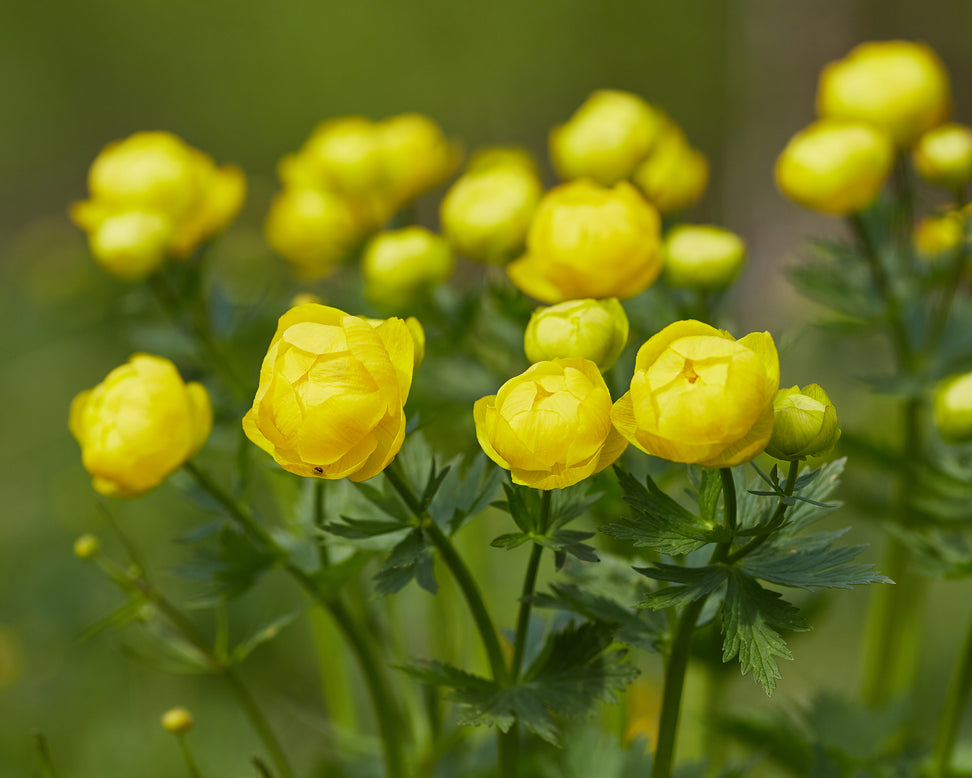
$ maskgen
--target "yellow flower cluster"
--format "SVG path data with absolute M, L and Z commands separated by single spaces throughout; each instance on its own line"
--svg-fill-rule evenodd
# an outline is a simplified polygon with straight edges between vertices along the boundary
M 393 214 L 425 191 L 443 182 L 456 169 L 461 155 L 457 147 L 447 140 L 436 123 L 421 114 L 404 114 L 377 122 L 361 117 L 346 117 L 325 121 L 317 127 L 299 151 L 282 158 L 277 170 L 284 189 L 274 198 L 264 228 L 271 247 L 289 261 L 302 278 L 318 278 L 328 274 L 369 233 L 382 226 Z
M 73 204 L 70 211 L 71 219 L 87 233 L 92 255 L 108 271 L 125 280 L 140 280 L 158 268 L 168 257 L 183 259 L 191 255 L 203 242 L 224 229 L 238 213 L 245 197 L 246 183 L 242 171 L 234 166 L 217 167 L 212 158 L 168 132 L 140 132 L 105 146 L 92 164 L 88 176 L 90 199 Z

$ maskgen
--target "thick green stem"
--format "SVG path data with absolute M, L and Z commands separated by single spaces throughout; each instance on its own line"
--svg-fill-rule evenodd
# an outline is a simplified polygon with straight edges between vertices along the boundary
M 950 774 L 949 768 L 963 712 L 967 704 L 972 687 L 972 621 L 970 621 L 966 637 L 950 682 L 939 725 L 934 753 L 934 763 L 933 778 L 949 778 Z
M 322 592 L 310 575 L 289 561 L 285 561 L 283 567 L 305 590 L 317 604 L 331 614 L 353 650 L 360 666 L 370 695 L 381 735 L 387 772 L 389 778 L 404 778 L 406 771 L 400 717 L 384 667 L 364 629 L 357 624 L 342 601 L 337 596 L 329 596 Z M 251 515 L 245 510 L 205 472 L 188 462 L 184 466 L 196 479 L 198 483 L 222 505 L 247 534 L 281 559 L 286 559 L 286 554 L 267 532 L 260 527 Z

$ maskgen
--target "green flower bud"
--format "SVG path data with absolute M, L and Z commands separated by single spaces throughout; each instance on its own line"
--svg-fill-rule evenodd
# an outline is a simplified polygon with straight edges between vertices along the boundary
M 972 441 L 972 372 L 961 374 L 956 374 L 941 380 L 935 388 L 933 404 L 933 420 L 943 439 L 950 443 L 963 443 Z
M 823 453 L 834 446 L 841 434 L 835 408 L 822 388 L 814 383 L 801 388 L 796 386 L 779 390 L 774 401 L 774 418 L 772 435 L 765 452 L 778 459 L 795 460 Z
M 715 226 L 686 224 L 677 226 L 668 232 L 664 241 L 664 272 L 666 280 L 671 286 L 708 289 L 718 289 L 729 285 L 736 277 L 741 269 L 745 256 L 745 246 L 742 240 L 732 232 Z
M 965 186 L 972 178 L 972 129 L 960 124 L 950 123 L 935 128 L 922 135 L 913 152 L 913 161 L 920 176 L 930 183 L 951 190 L 955 190 Z
M 84 560 L 93 558 L 100 552 L 100 542 L 96 535 L 90 534 L 85 534 L 78 537 L 75 542 L 73 548 L 75 556 Z
M 626 345 L 629 329 L 628 319 L 622 306 L 616 297 L 602 300 L 591 299 L 567 301 L 549 307 L 539 308 L 532 315 L 525 334 L 524 347 L 528 359 L 533 363 L 561 358 L 585 358 L 595 363 L 602 373 L 612 366 Z
M 429 292 L 449 278 L 454 266 L 454 256 L 447 241 L 421 227 L 415 226 L 398 230 L 380 233 L 370 240 L 364 251 L 362 262 L 362 271 L 368 298 L 380 306 L 392 309 L 398 309 L 406 306 L 420 296 Z
M 161 720 L 162 725 L 166 732 L 173 734 L 182 735 L 187 733 L 192 729 L 194 722 L 191 714 L 185 707 L 175 707 L 164 713 Z

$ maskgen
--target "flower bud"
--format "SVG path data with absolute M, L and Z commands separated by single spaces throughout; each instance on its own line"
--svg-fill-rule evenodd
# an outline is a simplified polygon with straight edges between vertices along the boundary
M 774 401 L 774 418 L 772 435 L 766 449 L 766 453 L 778 459 L 793 461 L 824 453 L 835 445 L 841 434 L 835 408 L 822 388 L 815 383 L 801 388 L 797 386 L 779 390 Z
M 285 158 L 281 163 L 279 172 L 282 180 L 286 185 L 302 167 L 311 174 L 315 185 L 351 197 L 364 195 L 377 189 L 383 184 L 384 172 L 379 146 L 379 132 L 376 124 L 365 117 L 351 116 L 325 121 L 316 127 L 297 155 L 297 159 Z
M 913 242 L 916 253 L 924 260 L 934 260 L 952 252 L 964 238 L 964 227 L 967 216 L 961 212 L 955 211 L 948 211 L 929 216 L 922 220 L 915 228 L 913 236 Z
M 92 559 L 97 556 L 100 551 L 100 542 L 97 536 L 90 534 L 83 534 L 76 539 L 73 548 L 74 553 L 77 558 L 84 560 Z
M 90 251 L 98 264 L 117 277 L 126 281 L 139 281 L 151 274 L 164 263 L 172 231 L 172 225 L 168 218 L 158 212 L 144 211 L 127 211 L 105 217 L 88 235 Z
M 364 481 L 378 474 L 391 462 L 403 443 L 406 422 L 403 408 L 411 385 L 414 361 L 414 340 L 404 321 L 393 317 L 375 328 L 365 320 L 326 306 L 310 304 L 289 310 L 281 317 L 261 368 L 260 383 L 252 406 L 242 421 L 247 438 L 271 455 L 282 468 L 302 476 Z
M 953 191 L 958 190 L 966 186 L 972 178 L 972 128 L 954 123 L 949 123 L 930 130 L 921 136 L 913 151 L 913 160 L 919 175 L 931 184 Z
M 807 208 L 833 215 L 848 215 L 866 208 L 876 200 L 893 165 L 894 149 L 889 137 L 882 131 L 866 123 L 831 119 L 825 119 L 816 122 L 798 133 L 791 139 L 777 160 L 775 173 L 778 188 L 788 197 Z
M 211 157 L 193 149 L 193 155 L 201 190 L 201 195 L 194 208 L 184 219 L 177 223 L 172 239 L 171 250 L 177 258 L 187 258 L 205 241 L 226 229 L 242 208 L 246 193 L 246 180 L 243 171 L 236 166 L 228 165 L 218 168 Z
M 689 144 L 682 131 L 674 123 L 670 123 L 648 156 L 633 173 L 633 180 L 648 200 L 663 214 L 678 212 L 695 204 L 704 195 L 708 181 L 708 163 L 704 155 Z
M 719 289 L 728 286 L 739 274 L 745 258 L 745 246 L 742 240 L 732 232 L 715 226 L 682 224 L 672 228 L 665 237 L 663 247 L 665 280 L 672 286 L 705 289 Z
M 605 186 L 610 186 L 631 176 L 637 166 L 646 156 L 666 124 L 666 117 L 637 96 L 623 91 L 602 90 L 593 93 L 565 124 L 554 128 L 550 134 L 550 155 L 554 167 L 562 179 L 589 178 Z
M 424 192 L 440 184 L 452 174 L 459 165 L 461 153 L 458 147 L 448 141 L 437 124 L 428 117 L 418 114 L 404 114 L 384 120 L 378 124 L 378 144 L 383 166 L 385 184 L 393 211 Z
M 404 307 L 419 297 L 430 292 L 450 277 L 454 266 L 454 259 L 451 248 L 443 238 L 419 226 L 413 226 L 399 230 L 380 233 L 373 237 L 365 247 L 362 259 L 362 272 L 368 298 L 380 306 L 394 309 Z
M 193 718 L 190 712 L 184 707 L 177 707 L 171 709 L 164 713 L 161 719 L 162 725 L 166 732 L 171 734 L 182 735 L 188 733 L 192 728 L 194 724 Z
M 924 44 L 905 41 L 865 42 L 854 48 L 845 58 L 828 64 L 821 73 L 817 94 L 817 110 L 820 117 L 863 121 L 889 132 L 898 147 L 909 147 L 925 132 L 945 121 L 952 107 L 948 75 L 942 62 L 931 48 Z
M 950 376 L 939 382 L 934 391 L 933 408 L 933 421 L 943 439 L 950 443 L 966 443 L 972 440 L 972 372 Z
M 770 438 L 773 425 L 773 402 L 779 387 L 779 362 L 776 348 L 769 333 L 752 333 L 736 341 L 730 334 L 695 320 L 674 322 L 649 339 L 638 352 L 630 390 L 613 405 L 612 419 L 619 432 L 642 451 L 667 460 L 718 468 L 733 467 L 751 460 L 764 450 Z
M 626 345 L 629 329 L 629 323 L 623 307 L 615 297 L 604 300 L 587 299 L 563 302 L 550 307 L 538 308 L 532 315 L 525 332 L 524 347 L 527 358 L 533 363 L 560 358 L 583 358 L 594 362 L 601 372 L 608 370 L 618 358 Z
M 347 202 L 338 195 L 327 191 L 308 187 L 286 188 L 277 194 L 271 204 L 265 225 L 266 238 L 271 247 L 291 264 L 300 279 L 311 280 L 327 276 L 350 253 L 352 246 L 362 237 L 362 230 L 355 213 Z
M 588 180 L 579 180 L 561 185 L 548 192 L 541 201 L 528 233 L 526 254 L 507 266 L 508 275 L 520 290 L 542 302 L 553 303 L 574 299 L 615 297 L 626 299 L 637 295 L 652 283 L 661 271 L 659 244 L 660 219 L 655 208 L 646 202 L 631 185 L 623 181 L 610 190 Z
M 201 384 L 184 382 L 173 364 L 165 358 L 137 353 L 126 364 L 111 371 L 101 384 L 77 395 L 71 405 L 69 423 L 70 430 L 81 446 L 83 465 L 93 477 L 93 486 L 99 493 L 110 496 L 134 496 L 154 488 L 200 449 L 209 435 L 212 424 L 212 410 L 208 394 Z
M 566 488 L 606 468 L 620 456 L 627 444 L 613 428 L 610 421 L 611 399 L 603 378 L 595 365 L 587 359 L 574 358 L 540 362 L 504 384 L 496 395 L 482 398 L 474 404 L 474 417 L 478 440 L 485 453 L 500 466 L 511 471 L 512 482 L 540 489 Z
M 498 154 L 470 162 L 470 169 L 452 185 L 440 205 L 440 217 L 443 233 L 461 255 L 480 262 L 502 264 L 522 252 L 531 221 L 543 192 L 543 186 L 533 166 L 508 154 L 504 161 Z

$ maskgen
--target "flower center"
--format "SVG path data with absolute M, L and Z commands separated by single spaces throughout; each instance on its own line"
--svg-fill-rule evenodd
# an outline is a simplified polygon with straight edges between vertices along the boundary
M 690 384 L 694 384 L 699 380 L 700 376 L 695 370 L 693 360 L 686 358 L 679 376 L 685 378 Z

